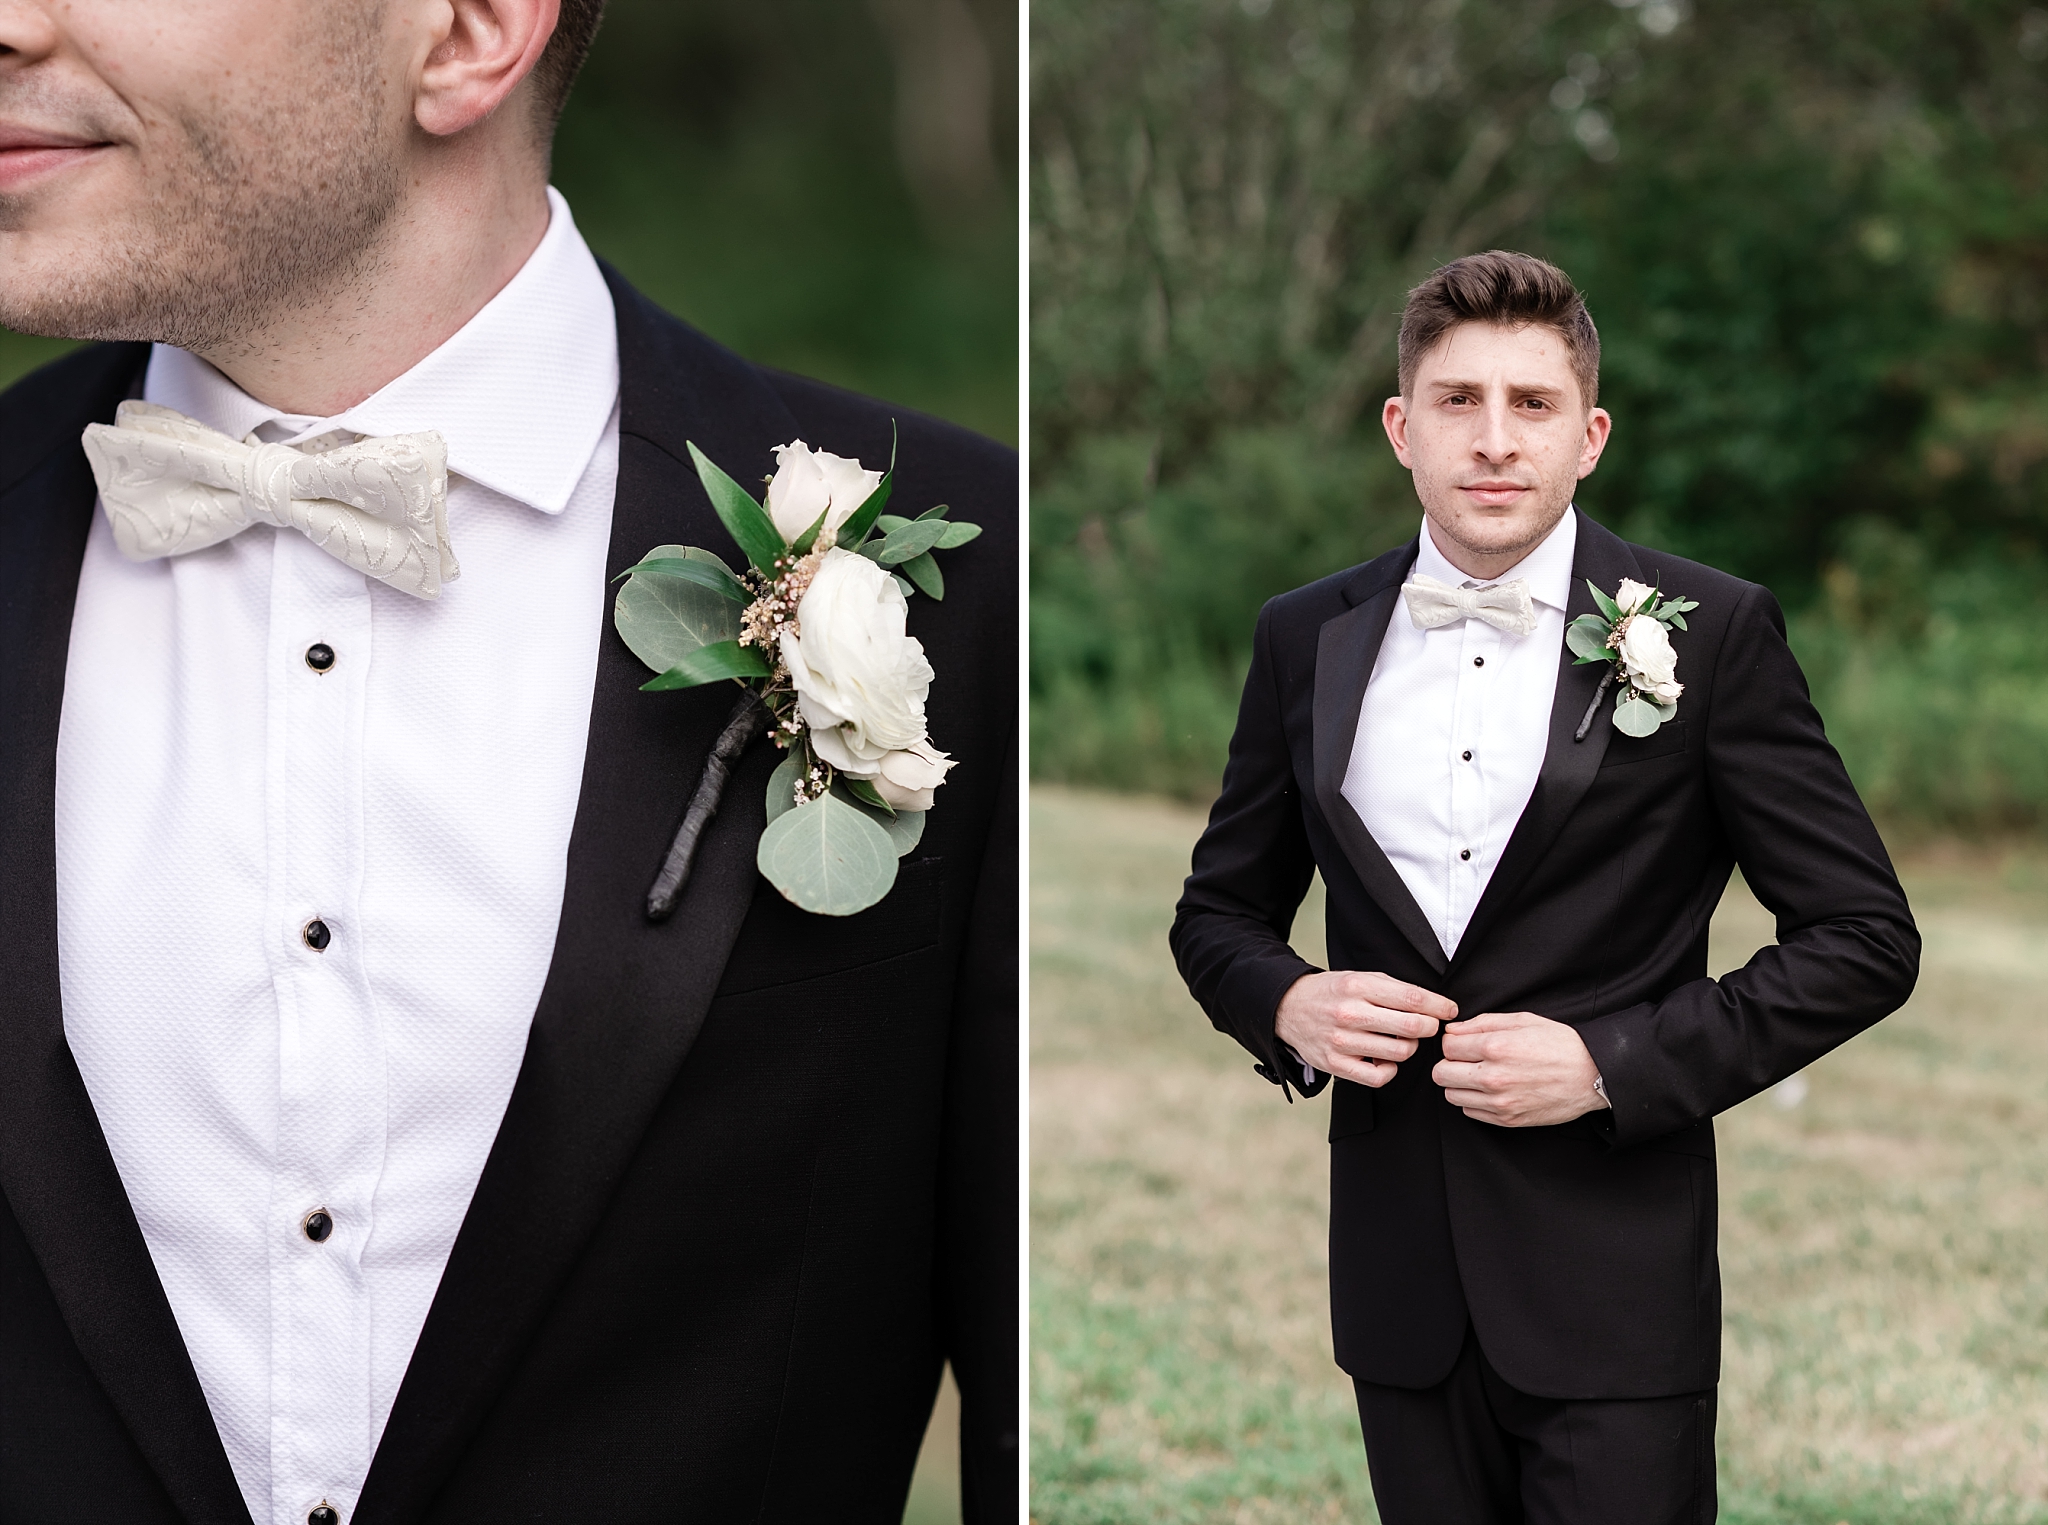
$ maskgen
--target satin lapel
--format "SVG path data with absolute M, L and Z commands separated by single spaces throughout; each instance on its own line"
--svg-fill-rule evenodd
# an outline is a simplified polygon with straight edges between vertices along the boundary
M 86 422 L 112 420 L 116 404 L 134 390 L 148 351 L 132 345 L 99 347 L 69 358 L 25 384 L 0 425 L 0 794 L 0 1060 L 0 1189 L 34 1252 L 80 1353 L 177 1507 L 192 1525 L 247 1525 L 248 1513 L 177 1326 L 64 1034 L 58 959 L 55 830 L 56 755 L 72 613 L 95 497 L 93 480 L 77 441 Z M 51 1467 L 87 1465 L 87 1458 L 48 1458 Z
M 550 1301 L 590 1239 L 651 1118 L 697 1036 L 756 887 L 755 846 L 764 824 L 765 781 L 779 754 L 762 742 L 744 754 L 699 850 L 689 887 L 671 920 L 647 922 L 644 898 L 736 692 L 727 684 L 663 695 L 638 691 L 650 675 L 612 630 L 607 600 L 581 796 L 570 842 L 564 905 L 555 950 L 512 1097 L 400 1391 L 354 1518 L 358 1525 L 394 1525 L 419 1519 L 504 1386 Z M 647 303 L 607 267 L 618 313 L 622 386 L 621 459 L 607 574 L 616 576 L 662 542 L 702 545 L 744 566 L 687 462 L 686 437 L 742 481 L 770 467 L 772 447 L 796 436 L 796 425 L 760 373 Z
M 1560 641 L 1560 672 L 1555 694 L 1544 763 L 1529 802 L 1508 841 L 1458 946 L 1459 959 L 1470 963 L 1489 925 L 1515 896 L 1554 842 L 1594 779 L 1614 730 L 1610 718 L 1613 693 L 1611 686 L 1583 741 L 1573 738 L 1608 664 L 1580 665 Z M 1587 582 L 1611 594 L 1624 577 L 1639 578 L 1642 572 L 1624 541 L 1581 513 L 1565 622 L 1596 611 Z
M 1360 590 L 1362 600 L 1346 613 L 1323 624 L 1319 635 L 1312 709 L 1312 762 L 1317 803 L 1367 892 L 1434 970 L 1442 972 L 1448 964 L 1442 946 L 1403 879 L 1341 791 L 1353 749 L 1364 694 L 1390 621 L 1398 609 L 1400 585 L 1415 558 L 1416 547 L 1411 545 L 1404 556 L 1375 563 L 1376 573 Z

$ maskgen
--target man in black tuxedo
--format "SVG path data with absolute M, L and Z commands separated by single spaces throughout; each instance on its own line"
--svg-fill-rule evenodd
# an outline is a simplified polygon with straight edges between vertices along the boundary
M 955 428 L 739 360 L 598 269 L 547 184 L 548 140 L 602 0 L 26 0 L 0 7 L 0 322 L 95 341 L 0 396 L 0 1520 L 158 1525 L 897 1521 L 944 1363 L 959 1378 L 965 1518 L 1008 1521 L 1016 1509 L 1016 471 L 1012 453 Z M 947 558 L 945 600 L 916 599 L 908 627 L 933 656 L 928 730 L 958 761 L 886 900 L 849 919 L 800 913 L 756 872 L 773 746 L 742 753 L 673 917 L 650 922 L 646 895 L 734 698 L 724 685 L 659 695 L 611 625 L 611 583 L 658 544 L 700 545 L 743 565 L 691 468 L 689 443 L 745 479 L 792 439 L 879 464 L 901 424 L 896 505 L 947 504 L 986 533 Z M 447 429 L 442 590 L 382 583 L 291 520 L 151 561 L 115 548 L 80 437 L 130 399 L 171 399 L 271 466 L 361 435 Z
M 1400 334 L 1400 388 L 1383 421 L 1426 511 L 1419 541 L 1271 601 L 1262 613 L 1222 791 L 1199 844 L 1171 937 L 1181 971 L 1206 1011 L 1284 1091 L 1332 1088 L 1331 1287 L 1336 1359 L 1355 1381 L 1375 1496 L 1388 1525 L 1709 1521 L 1716 1511 L 1712 1440 L 1720 1329 L 1713 1116 L 1796 1071 L 1900 1006 L 1917 978 L 1918 935 L 1885 851 L 1820 723 L 1769 591 L 1696 563 L 1622 541 L 1572 508 L 1573 485 L 1594 469 L 1611 424 L 1597 403 L 1598 335 L 1564 273 L 1528 256 L 1495 252 L 1448 264 L 1411 293 Z M 1566 622 L 1597 611 L 1590 585 L 1630 606 L 1651 587 L 1695 603 L 1679 627 L 1625 639 L 1641 662 L 1610 696 L 1608 660 L 1578 664 L 1562 640 Z M 1735 865 L 1777 920 L 1778 942 L 1720 981 L 1707 978 L 1708 923 Z M 1326 883 L 1330 972 L 1299 959 L 1285 939 L 1315 871 Z M 1663 722 L 1624 733 L 1611 702 L 1637 677 Z

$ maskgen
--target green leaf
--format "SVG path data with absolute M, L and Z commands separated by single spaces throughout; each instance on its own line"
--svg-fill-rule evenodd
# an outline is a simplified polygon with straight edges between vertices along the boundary
M 1615 727 L 1630 737 L 1645 737 L 1655 732 L 1662 722 L 1657 705 L 1640 698 L 1629 698 L 1625 690 L 1618 701 L 1613 718 Z
M 741 631 L 740 607 L 723 593 L 693 578 L 669 574 L 634 575 L 619 588 L 614 605 L 614 626 L 636 657 L 657 673 L 666 673 L 689 654 L 707 646 L 734 640 Z M 709 552 L 693 547 L 661 546 L 649 553 L 647 562 L 684 562 L 702 566 L 716 579 L 734 580 L 722 561 Z
M 806 555 L 812 549 L 830 511 L 829 503 L 818 517 L 798 538 L 790 547 L 791 552 L 798 556 Z
M 829 793 L 817 800 L 784 813 L 764 830 L 756 853 L 759 871 L 792 903 L 811 913 L 839 916 L 852 915 L 880 901 L 894 886 L 898 852 L 889 832 L 859 808 Z
M 766 660 L 755 649 L 740 646 L 737 641 L 729 640 L 703 646 L 685 655 L 665 672 L 641 686 L 643 691 L 664 691 L 694 687 L 727 679 L 766 678 L 772 671 Z
M 899 529 L 905 528 L 915 520 L 899 515 L 881 514 L 875 522 L 875 527 L 885 535 Z
M 946 530 L 937 543 L 935 548 L 942 550 L 955 549 L 972 541 L 982 533 L 982 526 L 964 522 L 948 522 Z
M 841 773 L 838 778 L 855 800 L 892 818 L 895 812 L 869 780 Z
M 1619 607 L 1613 599 L 1604 593 L 1588 579 L 1587 584 L 1598 609 L 1610 623 L 1616 623 L 1622 618 Z
M 944 581 L 937 563 L 933 556 L 928 552 L 900 565 L 899 571 L 910 578 L 922 591 L 935 600 L 944 600 Z
M 927 813 L 922 811 L 899 811 L 889 820 L 882 823 L 891 837 L 895 850 L 899 857 L 906 855 L 916 847 L 921 838 Z
M 891 577 L 898 589 L 907 600 L 915 591 L 914 585 L 904 577 L 892 572 Z
M 805 774 L 807 753 L 801 744 L 792 746 L 771 774 L 766 787 L 766 819 L 771 824 L 782 815 L 795 808 L 795 787 Z
M 929 520 L 943 517 L 947 511 L 948 506 L 944 504 L 939 504 L 925 511 L 916 517 L 920 521 Z
M 867 536 L 869 531 L 885 508 L 892 492 L 897 440 L 895 426 L 892 420 L 892 448 L 889 468 L 868 498 L 841 527 L 837 534 L 835 543 L 841 548 L 858 549 Z
M 721 521 L 752 565 L 762 572 L 772 575 L 774 561 L 785 553 L 786 545 L 765 509 L 741 486 L 707 458 L 693 442 L 685 442 L 704 488 Z
M 1673 626 L 1682 631 L 1688 630 L 1689 628 L 1683 616 L 1679 614 L 1675 614 L 1671 616 L 1669 623 Z
M 890 532 L 884 541 L 878 560 L 884 566 L 898 565 L 930 551 L 942 537 L 947 527 L 943 521 L 917 521 L 902 529 Z
M 694 552 L 701 560 L 690 556 L 674 557 L 656 557 L 644 560 L 620 576 L 673 577 L 703 586 L 742 606 L 752 602 L 753 595 L 731 573 L 724 563 L 709 552 Z
M 871 560 L 879 562 L 886 541 L 879 540 L 870 540 L 861 544 L 855 549 L 855 553 Z
M 1592 615 L 1582 615 L 1568 625 L 1565 634 L 1566 645 L 1582 661 L 1612 660 L 1614 655 L 1605 645 L 1610 632 L 1603 621 Z

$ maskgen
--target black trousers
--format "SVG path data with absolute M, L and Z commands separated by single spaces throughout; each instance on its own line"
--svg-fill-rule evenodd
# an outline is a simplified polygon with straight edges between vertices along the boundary
M 1561 1400 L 1532 1396 L 1512 1388 L 1491 1368 L 1470 1326 L 1451 1376 L 1434 1388 L 1419 1391 L 1355 1382 L 1372 1485 L 1383 1525 L 1712 1525 L 1717 1513 L 1713 1446 L 1715 1391 L 1643 1400 Z

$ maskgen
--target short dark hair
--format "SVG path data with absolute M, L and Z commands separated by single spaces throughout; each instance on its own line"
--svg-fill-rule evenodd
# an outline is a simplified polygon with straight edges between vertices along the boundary
M 587 56 L 602 16 L 605 0 L 560 0 L 559 18 L 554 32 L 532 72 L 545 124 L 551 128 L 565 107 L 572 85 Z
M 1514 328 L 1536 325 L 1552 328 L 1562 337 L 1587 409 L 1597 404 L 1600 345 L 1598 334 L 1580 292 L 1562 270 L 1542 259 L 1515 252 L 1495 250 L 1460 258 L 1438 268 L 1408 293 L 1397 344 L 1399 388 L 1409 396 L 1419 362 L 1455 325 L 1477 322 Z

